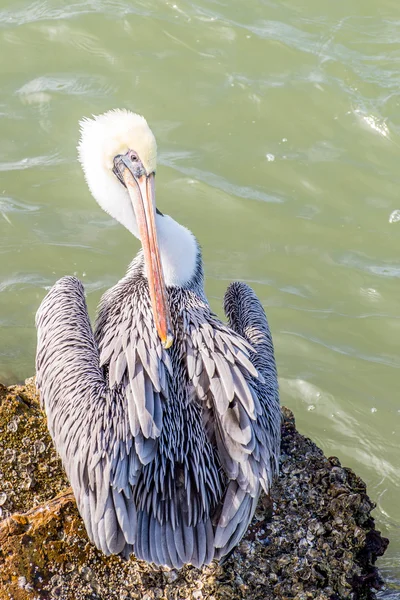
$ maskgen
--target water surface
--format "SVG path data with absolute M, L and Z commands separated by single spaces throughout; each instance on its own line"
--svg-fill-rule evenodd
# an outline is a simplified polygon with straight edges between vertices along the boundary
M 179 1 L 93 0 L 86 2 L 3 0 L 0 7 L 0 116 L 0 379 L 11 383 L 33 374 L 35 343 L 34 314 L 47 289 L 63 274 L 75 274 L 85 282 L 92 317 L 101 294 L 119 279 L 140 244 L 98 208 L 88 191 L 76 160 L 77 124 L 80 117 L 120 106 L 144 113 L 157 136 L 160 154 L 157 182 L 158 207 L 192 229 L 203 246 L 207 292 L 214 309 L 222 316 L 222 298 L 229 281 L 240 278 L 253 286 L 266 308 L 274 336 L 283 402 L 295 411 L 299 430 L 313 438 L 328 455 L 336 455 L 365 479 L 376 505 L 377 525 L 392 542 L 380 565 L 390 584 L 387 597 L 400 598 L 400 458 L 399 348 L 400 128 L 400 6 L 397 0 L 307 1 L 301 5 L 283 0 L 217 0 Z

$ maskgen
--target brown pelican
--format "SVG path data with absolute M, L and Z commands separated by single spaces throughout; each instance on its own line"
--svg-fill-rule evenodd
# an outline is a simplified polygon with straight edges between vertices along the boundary
M 262 305 L 247 284 L 234 283 L 229 286 L 224 301 L 229 326 L 224 325 L 210 309 L 204 291 L 201 252 L 193 233 L 155 208 L 156 141 L 144 118 L 124 110 L 115 110 L 81 122 L 79 157 L 90 191 L 100 206 L 141 240 L 143 247 L 131 264 L 125 277 L 102 296 L 94 335 L 90 323 L 81 282 L 73 277 L 63 277 L 52 287 L 38 310 L 37 384 L 47 416 L 49 431 L 65 468 L 91 541 L 106 554 L 131 555 L 159 565 L 177 568 L 189 563 L 198 567 L 227 556 L 240 541 L 252 519 L 261 489 L 268 493 L 278 466 L 280 443 L 280 412 L 276 369 L 270 331 Z

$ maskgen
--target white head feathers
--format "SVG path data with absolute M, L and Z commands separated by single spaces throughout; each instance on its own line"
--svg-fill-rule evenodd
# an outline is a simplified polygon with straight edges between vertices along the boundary
M 138 114 L 122 109 L 115 109 L 91 118 L 85 118 L 80 121 L 81 138 L 78 147 L 80 161 L 84 170 L 87 157 L 87 153 L 95 151 L 104 168 L 112 169 L 114 157 L 119 154 L 124 154 L 130 149 L 136 151 L 142 163 L 148 174 L 155 172 L 156 168 L 157 147 L 155 138 L 144 117 Z
M 78 155 L 91 193 L 101 207 L 136 236 L 138 236 L 136 221 L 128 194 L 126 190 L 112 172 L 114 157 L 120 154 L 124 154 L 129 150 L 135 150 L 148 174 L 155 172 L 157 152 L 156 140 L 144 117 L 126 110 L 116 109 L 92 118 L 86 118 L 80 121 L 81 137 L 78 146 Z

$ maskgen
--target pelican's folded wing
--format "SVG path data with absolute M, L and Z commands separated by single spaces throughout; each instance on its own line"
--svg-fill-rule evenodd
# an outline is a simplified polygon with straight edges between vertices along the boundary
M 244 312 L 247 316 L 246 325 L 235 330 L 226 327 L 210 313 L 207 306 L 194 305 L 188 313 L 186 344 L 187 367 L 189 376 L 204 407 L 204 417 L 209 437 L 217 446 L 220 462 L 229 481 L 215 533 L 216 556 L 223 557 L 241 540 L 254 513 L 261 487 L 268 493 L 277 469 L 280 441 L 280 412 L 276 372 L 272 344 L 268 355 L 258 359 L 258 352 L 266 352 L 268 343 L 265 314 L 253 292 L 246 286 L 232 291 L 232 310 L 228 311 L 229 317 L 234 311 L 241 317 L 240 325 L 244 325 Z
M 103 372 L 99 365 L 99 354 L 93 335 L 87 311 L 82 284 L 75 277 L 64 277 L 55 284 L 43 301 L 36 316 L 38 335 L 36 364 L 37 374 L 37 384 L 48 421 L 48 428 L 72 486 L 79 510 L 85 523 L 90 539 L 106 554 L 123 552 L 128 555 L 135 538 L 137 517 L 135 506 L 131 499 L 132 487 L 141 468 L 130 434 L 125 397 L 106 385 Z

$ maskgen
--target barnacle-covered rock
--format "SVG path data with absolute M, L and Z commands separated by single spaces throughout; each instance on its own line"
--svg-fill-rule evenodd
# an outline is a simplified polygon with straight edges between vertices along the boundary
M 32 600 L 37 599 L 86 600 L 176 600 L 180 599 L 207 600 L 248 599 L 254 600 L 283 599 L 307 600 L 373 599 L 382 582 L 374 564 L 377 556 L 384 554 L 388 542 L 375 530 L 371 512 L 374 506 L 366 494 L 365 484 L 351 470 L 341 466 L 337 458 L 325 458 L 321 450 L 297 432 L 292 413 L 283 408 L 281 472 L 269 498 L 261 498 L 255 517 L 244 540 L 224 565 L 213 564 L 200 570 L 188 566 L 180 571 L 155 568 L 132 558 L 128 562 L 116 557 L 105 558 L 88 540 L 65 476 L 46 429 L 45 418 L 40 408 L 32 379 L 24 386 L 0 387 L 0 600 Z

